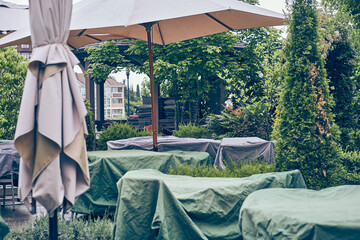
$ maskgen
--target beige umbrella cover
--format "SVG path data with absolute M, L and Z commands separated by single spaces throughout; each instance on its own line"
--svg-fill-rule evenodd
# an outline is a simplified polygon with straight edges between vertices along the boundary
M 19 193 L 21 199 L 26 200 L 32 189 L 32 196 L 39 202 L 51 213 L 57 208 L 62 205 L 65 199 L 70 203 L 66 206 L 71 208 L 77 197 L 89 188 L 89 176 L 86 153 L 85 136 L 87 132 L 85 119 L 86 111 L 82 98 L 76 83 L 76 78 L 72 68 L 79 62 L 66 45 L 71 18 L 72 0 L 30 0 L 30 22 L 33 51 L 26 79 L 15 137 L 15 145 L 21 156 L 20 166 Z

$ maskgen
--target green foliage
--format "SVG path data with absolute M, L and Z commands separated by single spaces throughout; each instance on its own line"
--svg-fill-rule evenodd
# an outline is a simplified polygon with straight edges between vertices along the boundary
M 266 122 L 267 118 L 267 110 L 266 105 L 260 102 L 256 102 L 253 104 L 249 104 L 244 107 L 240 107 L 232 111 L 226 110 L 222 111 L 220 115 L 210 115 L 207 119 L 207 128 L 216 135 L 220 138 L 227 137 L 259 137 L 265 139 L 269 139 L 268 136 L 270 132 L 267 132 L 267 126 Z
M 180 125 L 178 130 L 173 133 L 174 136 L 184 138 L 188 137 L 193 138 L 211 138 L 211 133 L 205 127 L 201 126 L 197 126 L 191 122 L 185 125 Z
M 146 136 L 151 136 L 151 133 L 148 132 L 144 130 L 143 131 L 139 131 L 135 129 L 134 129 L 129 125 L 125 123 L 125 124 L 119 123 L 121 124 L 113 124 L 101 133 L 100 137 L 97 142 L 97 149 L 100 150 L 107 150 L 107 141 L 115 140 L 124 139 L 135 137 Z
M 352 16 L 354 24 L 359 28 L 360 28 L 360 5 L 358 1 L 359 0 L 322 0 L 323 3 L 327 3 L 330 4 L 336 8 L 341 11 L 348 12 Z
M 360 151 L 346 152 L 340 151 L 338 159 L 331 161 L 330 164 L 331 168 L 328 172 L 329 186 L 350 185 L 360 185 Z
M 198 165 L 194 167 L 189 166 L 185 164 L 181 165 L 176 168 L 171 168 L 168 174 L 175 175 L 185 175 L 195 177 L 230 177 L 234 178 L 247 177 L 256 174 L 266 173 L 275 171 L 275 165 L 269 165 L 265 163 L 255 162 L 251 164 L 242 164 L 235 162 L 231 162 L 227 164 L 225 169 L 216 169 L 211 166 L 206 166 Z
M 276 164 L 277 169 L 281 171 L 285 170 L 298 169 L 302 172 L 308 187 L 317 189 L 329 186 L 329 179 L 326 174 L 331 167 L 330 164 L 336 157 L 336 152 L 333 140 L 333 118 L 330 111 L 332 103 L 329 93 L 329 88 L 328 83 L 325 78 L 326 74 L 324 68 L 319 47 L 318 20 L 316 5 L 313 0 L 295 0 L 290 8 L 291 14 L 288 20 L 290 24 L 289 31 L 289 36 L 286 45 L 285 53 L 286 57 L 285 76 L 283 81 L 275 127 L 273 134 L 274 138 L 277 142 L 275 154 Z
M 26 77 L 27 67 L 28 64 L 22 56 L 19 56 L 15 48 L 0 48 L 0 139 L 7 139 L 12 140 L 14 137 L 18 116 L 23 89 L 25 77 Z
M 263 97 L 269 97 L 269 99 L 275 100 L 274 91 L 281 81 L 279 81 L 281 70 L 281 60 L 278 48 L 282 47 L 282 41 L 280 37 L 280 31 L 273 28 L 259 28 L 255 29 L 250 29 L 237 31 L 238 41 L 244 44 L 244 47 L 233 57 L 236 59 L 235 64 L 230 62 L 221 77 L 225 79 L 227 83 L 227 91 L 231 98 L 234 108 L 248 104 L 252 104 L 256 101 L 261 101 Z
M 154 72 L 155 82 L 160 84 L 161 95 L 174 97 L 176 102 L 182 101 L 185 102 L 194 102 L 199 103 L 198 115 L 204 114 L 208 109 L 209 94 L 215 87 L 219 86 L 222 81 L 218 76 L 223 71 L 230 61 L 235 65 L 236 59 L 231 57 L 237 51 L 234 47 L 238 41 L 237 36 L 231 33 L 222 33 L 214 35 L 170 44 L 164 47 L 156 45 L 153 46 L 154 58 Z M 135 41 L 128 51 L 132 55 L 139 56 L 146 55 L 147 49 L 146 43 L 142 41 Z M 148 74 L 149 68 L 148 61 L 142 66 L 134 66 L 135 70 Z M 149 86 L 142 86 L 144 88 Z M 147 91 L 143 91 L 143 94 Z
M 357 126 L 356 122 L 359 115 L 356 111 L 355 98 L 355 93 L 357 84 L 357 80 L 354 76 L 356 65 L 356 44 L 354 44 L 354 33 L 352 28 L 344 18 L 341 12 L 333 13 L 329 10 L 329 13 L 322 13 L 320 21 L 321 26 L 320 37 L 323 50 L 323 55 L 325 59 L 325 66 L 329 80 L 330 90 L 335 103 L 333 109 L 335 123 L 339 126 L 341 133 L 340 143 L 344 149 L 349 147 L 350 142 L 350 134 L 355 131 Z
M 114 222 L 107 218 L 98 218 L 87 220 L 80 218 L 76 218 L 73 220 L 67 221 L 58 215 L 58 224 L 59 240 L 68 240 L 72 239 L 83 240 L 96 240 L 100 239 L 107 240 L 113 239 L 112 234 L 113 232 Z M 45 216 L 37 217 L 35 218 L 33 223 L 29 222 L 19 231 L 11 231 L 5 238 L 5 240 L 26 240 L 31 239 L 44 240 L 49 239 L 49 232 L 48 217 L 46 214 Z
M 90 74 L 96 83 L 99 84 L 105 82 L 110 73 L 119 71 L 118 67 L 126 62 L 121 54 L 119 49 L 115 43 L 110 41 L 102 43 L 97 47 L 87 47 L 86 50 L 89 55 L 86 59 L 90 62 L 89 69 L 86 74 Z
M 90 103 L 89 101 L 85 100 L 85 105 L 87 110 L 87 114 L 85 118 L 87 126 L 88 134 L 86 141 L 87 150 L 89 151 L 93 150 L 94 146 L 95 138 L 95 128 L 94 123 L 92 119 L 92 114 Z

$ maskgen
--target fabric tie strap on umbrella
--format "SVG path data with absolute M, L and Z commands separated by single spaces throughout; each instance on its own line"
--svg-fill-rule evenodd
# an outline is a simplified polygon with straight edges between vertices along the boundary
M 32 36 L 33 51 L 26 79 L 15 137 L 15 145 L 21 156 L 20 166 L 19 193 L 21 199 L 25 200 L 32 190 L 32 196 L 38 201 L 51 213 L 65 202 L 70 202 L 66 205 L 69 209 L 75 202 L 77 197 L 89 188 L 89 174 L 87 160 L 85 138 L 87 131 L 85 117 L 87 112 L 76 82 L 76 78 L 73 68 L 79 62 L 66 45 L 69 34 L 69 29 L 71 17 L 72 0 L 59 1 L 55 0 L 30 0 L 30 21 Z

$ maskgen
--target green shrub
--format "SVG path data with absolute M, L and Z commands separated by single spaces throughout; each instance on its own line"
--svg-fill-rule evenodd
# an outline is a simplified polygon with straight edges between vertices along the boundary
M 108 218 L 102 218 L 98 217 L 94 219 L 75 218 L 74 220 L 67 221 L 59 215 L 58 220 L 58 231 L 60 240 L 71 240 L 75 239 L 80 240 L 96 240 L 100 239 L 104 240 L 108 240 L 112 239 L 112 235 L 114 226 L 114 222 Z M 30 239 L 45 240 L 49 239 L 49 234 L 48 215 L 43 216 L 35 218 L 33 223 L 30 222 L 25 225 L 22 230 L 18 231 L 11 231 L 5 238 L 5 240 L 26 240 Z
M 87 110 L 88 112 L 85 118 L 86 120 L 88 135 L 86 139 L 86 144 L 88 152 L 89 151 L 93 150 L 95 138 L 95 128 L 94 123 L 92 120 L 92 113 L 90 103 L 89 101 L 85 100 L 84 102 Z
M 225 169 L 216 169 L 211 166 L 196 165 L 196 167 L 192 167 L 185 164 L 181 165 L 176 168 L 171 168 L 168 174 L 175 175 L 185 175 L 195 177 L 234 177 L 232 178 L 246 177 L 250 176 L 254 174 L 266 173 L 275 171 L 275 165 L 270 165 L 266 163 L 256 162 L 249 164 L 242 164 L 235 162 L 231 162 L 227 164 Z
M 343 145 L 343 149 L 347 151 L 360 151 L 360 130 L 358 129 L 346 128 L 342 128 L 341 131 L 344 136 L 346 136 L 346 138 L 344 142 L 347 144 Z M 343 140 L 345 137 L 342 138 L 342 139 Z
M 205 127 L 201 126 L 197 126 L 194 124 L 192 124 L 191 122 L 186 125 L 180 125 L 178 130 L 173 133 L 174 136 L 182 138 L 190 137 L 191 138 L 210 138 L 211 136 L 211 134 Z
M 97 149 L 100 150 L 107 150 L 107 141 L 122 139 L 125 139 L 134 137 L 147 136 L 151 136 L 151 133 L 148 132 L 144 130 L 143 131 L 139 131 L 135 129 L 134 129 L 129 125 L 125 123 L 125 124 L 119 123 L 121 124 L 113 124 L 101 133 L 99 140 L 97 142 Z
M 331 181 L 331 186 L 346 185 L 359 185 L 360 183 L 360 153 L 359 151 L 349 152 L 344 152 L 340 151 L 338 160 L 336 161 L 331 162 L 332 166 L 332 168 L 329 172 L 330 177 Z

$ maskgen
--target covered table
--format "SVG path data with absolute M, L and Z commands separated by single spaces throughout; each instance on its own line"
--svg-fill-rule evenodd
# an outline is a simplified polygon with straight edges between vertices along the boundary
M 231 161 L 248 163 L 252 162 L 257 158 L 270 164 L 274 163 L 274 153 L 275 141 L 269 141 L 256 137 L 244 137 L 242 138 L 223 138 L 220 144 L 219 149 L 217 153 L 214 165 L 216 167 L 225 168 L 224 162 Z
M 72 209 L 72 212 L 88 214 L 101 214 L 106 211 L 112 214 L 115 210 L 118 193 L 116 186 L 117 182 L 127 171 L 141 169 L 156 169 L 167 174 L 171 168 L 174 168 L 180 164 L 185 163 L 190 166 L 193 166 L 198 164 L 207 165 L 211 164 L 208 153 L 200 152 L 185 152 L 181 151 L 161 152 L 157 152 L 138 150 L 122 150 L 120 151 L 100 151 L 88 152 L 89 167 L 90 175 L 90 188 L 83 194 L 79 197 Z
M 19 165 L 20 157 L 12 141 L 5 141 L 1 140 L 0 143 L 0 178 L 7 177 L 12 173 L 18 173 L 19 171 Z
M 114 235 L 114 239 L 130 239 L 134 240 L 151 239 L 166 239 L 170 240 L 199 239 L 237 239 L 241 238 L 238 222 L 240 207 L 247 196 L 254 191 L 265 188 L 305 188 L 305 184 L 300 171 L 295 171 L 276 173 L 259 174 L 244 178 L 204 178 L 163 174 L 156 170 L 147 170 L 128 171 L 117 184 L 119 194 L 117 201 Z
M 240 227 L 244 239 L 313 239 L 321 240 L 324 239 L 331 239 L 352 240 L 360 239 L 360 185 L 355 186 L 340 186 L 317 191 L 302 189 L 269 189 L 261 190 L 251 194 L 245 201 L 240 212 Z
M 208 139 L 184 138 L 180 138 L 173 136 L 158 136 L 158 151 L 160 152 L 176 150 L 187 151 L 192 151 L 205 152 L 209 153 L 212 162 L 214 161 L 220 144 L 219 140 Z M 108 149 L 111 150 L 139 149 L 142 150 L 153 150 L 153 140 L 151 135 L 146 137 L 137 137 L 112 141 L 107 141 Z

